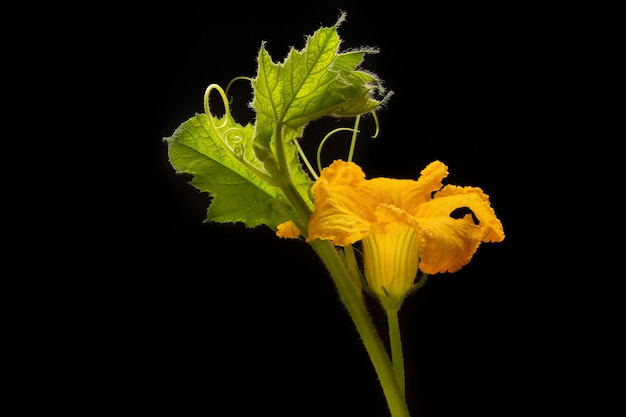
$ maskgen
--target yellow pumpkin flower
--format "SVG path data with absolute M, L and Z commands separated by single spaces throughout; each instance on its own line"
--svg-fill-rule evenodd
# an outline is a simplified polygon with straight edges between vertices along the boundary
M 503 227 L 490 205 L 488 196 L 480 188 L 449 185 L 442 187 L 442 180 L 448 175 L 447 166 L 439 161 L 432 162 L 424 169 L 417 180 L 381 178 L 366 180 L 363 170 L 355 163 L 336 160 L 322 171 L 312 190 L 315 208 L 310 220 L 308 241 L 319 239 L 331 240 L 336 246 L 346 246 L 361 240 L 363 244 L 363 252 L 365 276 L 370 288 L 379 295 L 402 297 L 411 289 L 419 268 L 423 273 L 430 274 L 457 271 L 469 262 L 481 242 L 498 242 L 504 239 Z M 284 237 L 295 237 L 296 231 L 281 224 Z

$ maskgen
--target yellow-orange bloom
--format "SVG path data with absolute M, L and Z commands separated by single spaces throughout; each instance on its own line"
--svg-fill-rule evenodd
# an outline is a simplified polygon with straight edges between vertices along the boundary
M 490 205 L 488 196 L 480 188 L 449 185 L 442 187 L 442 180 L 448 175 L 447 166 L 439 161 L 432 162 L 423 170 L 417 180 L 383 178 L 365 179 L 365 175 L 359 166 L 353 163 L 337 160 L 324 169 L 312 188 L 315 210 L 310 220 L 308 241 L 319 239 L 331 240 L 335 245 L 346 246 L 362 239 L 363 243 L 365 275 L 369 285 L 377 293 L 404 296 L 412 286 L 418 269 L 427 274 L 455 272 L 468 263 L 481 242 L 498 242 L 504 239 L 503 227 Z

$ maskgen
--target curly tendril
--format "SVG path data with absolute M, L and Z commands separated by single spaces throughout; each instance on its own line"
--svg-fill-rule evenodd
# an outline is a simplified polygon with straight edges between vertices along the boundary
M 353 152 L 354 144 L 356 136 L 359 132 L 356 128 L 351 128 L 344 127 L 338 128 L 333 130 L 326 135 L 322 140 L 319 145 L 317 151 L 317 165 L 320 172 L 322 171 L 321 160 L 321 151 L 323 146 L 328 139 L 334 134 L 341 131 L 352 131 L 353 133 L 351 144 L 351 150 L 348 157 L 348 162 L 351 162 Z M 354 124 L 358 126 L 358 122 Z M 357 119 L 358 121 L 358 116 Z
M 205 113 L 208 119 L 214 133 L 219 137 L 221 136 L 217 130 L 218 128 L 222 128 L 226 126 L 228 116 L 232 118 L 230 114 L 230 109 L 226 95 L 223 89 L 217 84 L 212 84 L 207 87 L 204 96 L 204 107 Z M 211 115 L 209 102 L 210 98 L 210 94 L 213 90 L 217 90 L 221 96 L 224 103 L 225 109 L 224 121 L 220 126 L 216 126 Z
M 350 128 L 343 127 L 335 129 L 330 132 L 323 138 L 318 147 L 317 152 L 317 163 L 318 169 L 321 173 L 322 168 L 321 163 L 321 151 L 323 146 L 328 139 L 334 134 L 340 131 L 349 131 L 353 132 L 351 140 L 350 147 L 347 159 L 347 162 L 351 162 L 353 158 L 357 135 L 360 133 L 359 128 L 360 120 L 362 115 L 356 115 L 354 127 Z M 379 131 L 379 124 L 378 119 L 376 114 L 373 110 L 371 113 L 374 119 L 376 129 L 374 134 L 371 138 L 377 138 Z M 309 169 L 315 177 L 316 180 L 318 178 L 314 171 L 304 156 L 303 158 Z
M 231 156 L 237 160 L 255 175 L 272 185 L 278 186 L 279 184 L 268 173 L 264 172 L 245 159 L 245 132 L 241 128 L 236 126 L 226 129 L 223 133 L 219 132 L 226 127 L 229 120 L 234 120 L 230 112 L 230 108 L 226 93 L 218 84 L 212 84 L 207 87 L 204 96 L 204 105 L 205 113 L 213 134 L 220 139 L 224 146 L 224 148 Z M 221 96 L 224 106 L 224 110 L 223 123 L 216 125 L 215 120 L 210 111 L 210 94 L 215 89 Z
M 238 159 L 243 159 L 245 154 L 244 145 L 244 137 L 240 128 L 230 128 L 224 132 L 222 139 L 223 142 L 236 154 Z
M 240 76 L 232 79 L 227 85 L 225 91 L 226 97 L 228 94 L 228 92 L 231 86 L 235 81 L 242 80 L 246 80 L 250 82 L 251 84 L 253 81 L 253 79 L 249 77 L 244 76 Z M 230 100 L 229 104 L 233 104 L 232 103 L 233 98 L 231 96 L 231 102 Z

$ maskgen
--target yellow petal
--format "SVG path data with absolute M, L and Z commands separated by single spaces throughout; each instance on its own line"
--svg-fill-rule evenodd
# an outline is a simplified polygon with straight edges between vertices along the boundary
M 480 244 L 482 233 L 481 228 L 473 223 L 473 218 L 469 214 L 461 219 L 454 219 L 448 216 L 444 216 L 420 219 L 420 251 L 421 260 L 418 268 L 425 273 L 432 274 L 447 272 L 455 272 L 468 263 Z
M 317 238 L 321 239 L 332 240 L 335 245 L 344 246 L 355 242 L 372 232 L 373 225 L 376 221 L 374 210 L 378 202 L 374 191 L 365 178 L 365 174 L 356 164 L 337 160 L 327 167 L 323 169 L 320 176 L 313 186 L 312 191 L 315 203 L 315 210 L 309 222 L 309 234 L 307 242 Z
M 396 179 L 391 179 L 382 177 L 369 180 L 370 185 L 377 190 L 379 194 L 378 198 L 380 202 L 393 205 L 413 215 L 418 207 L 427 201 L 431 200 L 433 192 L 440 190 L 442 186 L 442 181 L 448 174 L 447 166 L 439 161 L 434 161 L 421 171 L 420 177 L 416 180 Z
M 481 242 L 495 242 L 504 240 L 504 233 L 501 222 L 497 218 L 489 203 L 489 197 L 478 187 L 462 187 L 451 185 L 447 185 L 433 196 L 432 200 L 420 206 L 415 214 L 421 230 L 421 258 L 420 269 L 424 272 L 430 274 L 445 272 L 455 272 L 470 261 Z M 469 208 L 478 221 L 477 225 L 471 214 L 467 214 L 462 218 L 456 219 L 451 217 L 451 212 L 464 207 Z
M 278 225 L 277 228 L 276 235 L 281 238 L 297 238 L 301 236 L 301 232 L 297 226 L 291 220 Z
M 479 221 L 482 231 L 481 240 L 485 242 L 498 242 L 504 239 L 504 234 L 503 227 L 489 203 L 489 196 L 483 192 L 480 188 L 474 187 L 461 187 L 452 185 L 448 185 L 434 195 L 432 200 L 427 203 L 420 206 L 414 216 L 420 218 L 426 218 L 436 216 L 449 216 L 451 212 L 458 208 L 467 207 L 472 211 Z
M 382 203 L 376 208 L 375 212 L 378 222 L 383 225 L 390 224 L 399 224 L 415 228 L 417 227 L 417 219 L 405 211 L 390 204 Z M 377 231 L 381 233 L 388 228 L 381 228 Z

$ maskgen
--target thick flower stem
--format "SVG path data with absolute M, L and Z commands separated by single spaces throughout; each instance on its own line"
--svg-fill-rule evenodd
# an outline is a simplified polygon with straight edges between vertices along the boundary
M 352 279 L 345 263 L 331 241 L 317 239 L 309 242 L 327 268 L 335 284 L 341 299 L 349 313 L 363 342 L 377 374 L 392 417 L 410 417 L 404 395 L 399 386 L 389 358 L 372 320 L 367 310 L 360 291 Z M 298 192 L 292 182 L 283 142 L 281 125 L 277 124 L 274 134 L 277 159 L 281 175 L 277 183 L 300 217 L 300 224 L 303 228 L 302 233 L 308 236 L 307 225 L 312 212 L 302 195 Z
M 400 390 L 403 396 L 405 396 L 405 387 L 404 364 L 403 354 L 398 313 L 398 308 L 385 307 L 388 323 L 388 328 L 390 344 L 392 365 L 397 379 Z
M 352 319 L 363 342 L 377 374 L 391 413 L 391 417 L 410 417 L 403 392 L 400 387 L 388 356 L 372 320 L 367 310 L 361 294 L 352 283 L 348 272 L 334 245 L 329 241 L 319 239 L 310 242 L 310 244 L 323 261 L 335 283 L 340 296 Z

